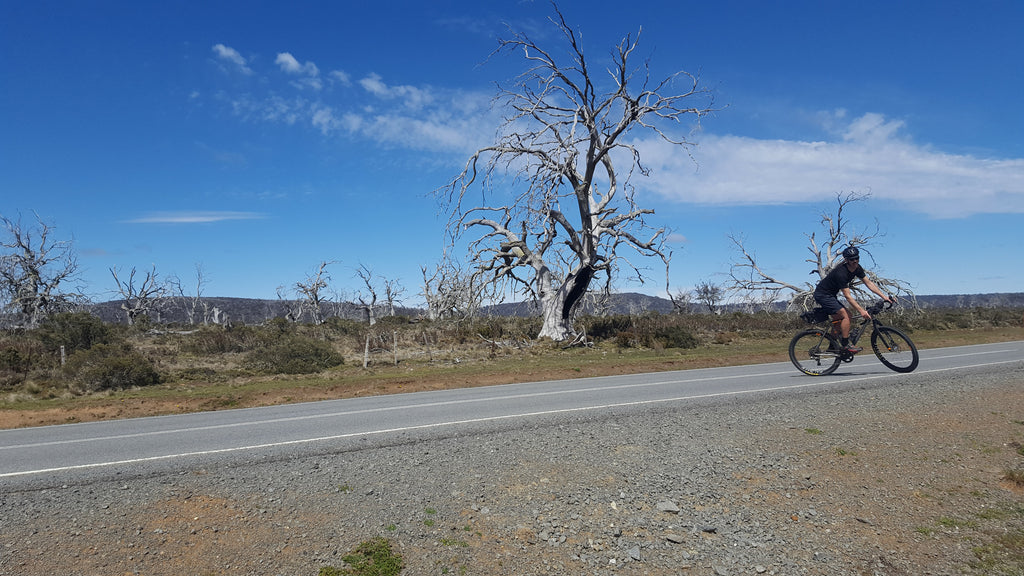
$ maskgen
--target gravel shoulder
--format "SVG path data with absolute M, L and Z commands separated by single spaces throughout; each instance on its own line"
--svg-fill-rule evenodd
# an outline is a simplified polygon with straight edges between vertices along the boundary
M 1024 492 L 1003 478 L 1008 470 L 1024 470 L 1024 368 L 1018 365 L 982 371 L 918 375 L 789 395 L 619 411 L 601 416 L 538 419 L 499 429 L 463 429 L 428 439 L 405 438 L 362 449 L 324 453 L 231 467 L 184 470 L 172 475 L 124 478 L 31 491 L 0 490 L 0 575 L 317 574 L 321 566 L 344 566 L 341 557 L 363 541 L 383 535 L 405 559 L 405 574 L 693 574 L 697 575 L 802 574 L 827 575 L 1024 574 Z

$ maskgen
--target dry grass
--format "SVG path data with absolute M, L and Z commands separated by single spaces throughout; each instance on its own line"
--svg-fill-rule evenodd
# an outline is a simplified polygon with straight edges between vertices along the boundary
M 140 339 L 137 346 L 158 361 L 162 372 L 188 376 L 155 386 L 85 396 L 59 395 L 45 399 L 24 394 L 7 394 L 0 410 L 0 428 L 5 428 L 270 405 L 373 395 L 539 381 L 787 361 L 786 348 L 790 334 L 781 333 L 773 337 L 732 332 L 726 337 L 704 337 L 705 344 L 694 349 L 620 348 L 610 341 L 591 348 L 565 348 L 552 344 L 495 346 L 479 340 L 442 348 L 411 347 L 403 351 L 396 366 L 392 351 L 378 352 L 365 370 L 360 356 L 347 356 L 345 364 L 318 374 L 257 376 L 234 369 L 227 354 L 225 367 L 218 368 L 206 357 L 173 354 L 174 342 L 166 340 Z M 955 331 L 914 331 L 913 338 L 921 349 L 1024 339 L 1024 329 L 1013 327 Z

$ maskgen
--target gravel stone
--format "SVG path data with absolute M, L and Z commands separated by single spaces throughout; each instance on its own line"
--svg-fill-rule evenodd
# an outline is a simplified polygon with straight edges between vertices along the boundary
M 766 395 L 616 411 L 609 413 L 528 419 L 496 426 L 469 426 L 421 438 L 410 436 L 273 458 L 255 458 L 247 464 L 182 470 L 16 488 L 0 484 L 0 575 L 46 575 L 315 574 L 324 566 L 344 567 L 341 557 L 371 537 L 384 536 L 405 561 L 405 574 L 564 575 L 844 575 L 986 574 L 973 551 L 996 543 L 993 534 L 1024 530 L 1022 515 L 990 513 L 1020 510 L 1022 492 L 1001 479 L 1004 470 L 1024 468 L 1024 457 L 1015 449 L 1024 439 L 1024 371 L 1018 364 L 956 373 L 920 373 L 780 396 Z M 1016 564 L 1002 564 L 1003 573 L 1021 573 L 1019 549 Z

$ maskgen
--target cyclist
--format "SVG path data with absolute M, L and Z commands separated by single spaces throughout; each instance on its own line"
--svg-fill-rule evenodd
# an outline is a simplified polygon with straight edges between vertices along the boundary
M 866 272 L 859 264 L 859 249 L 854 246 L 848 246 L 842 253 L 844 261 L 833 268 L 818 284 L 814 292 L 814 300 L 829 313 L 833 320 L 839 322 L 842 349 L 851 353 L 861 352 L 862 348 L 850 344 L 849 337 L 851 326 L 851 317 L 849 311 L 837 300 L 837 295 L 841 291 L 846 300 L 865 318 L 871 318 L 870 314 L 852 297 L 850 286 L 855 279 L 860 279 L 869 290 L 877 295 L 887 302 L 891 302 L 891 298 L 882 292 L 874 282 L 867 276 Z

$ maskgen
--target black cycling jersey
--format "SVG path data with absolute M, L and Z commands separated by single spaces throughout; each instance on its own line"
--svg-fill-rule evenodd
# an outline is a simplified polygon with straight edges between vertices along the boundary
M 821 293 L 836 296 L 843 288 L 848 288 L 851 282 L 856 278 L 863 280 L 866 275 L 865 270 L 858 264 L 857 268 L 851 273 L 844 261 L 843 262 L 830 271 L 825 278 L 820 281 L 815 290 L 816 293 Z

